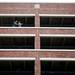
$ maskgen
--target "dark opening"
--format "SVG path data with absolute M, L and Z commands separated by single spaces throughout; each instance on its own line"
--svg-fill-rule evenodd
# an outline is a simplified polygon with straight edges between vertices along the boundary
M 58 16 L 54 17 L 53 15 L 53 17 L 49 16 L 51 17 L 45 16 L 41 16 L 40 19 L 40 26 L 43 27 L 75 27 L 75 17 L 70 16 L 72 17 L 67 16 L 69 17 L 66 16 L 64 17 L 62 16 Z
M 0 61 L 0 75 L 34 75 L 34 61 L 19 61 L 15 60 L 17 61 Z
M 0 27 L 20 27 L 18 26 L 25 27 L 34 27 L 35 25 L 35 17 L 33 16 L 26 16 L 28 17 L 24 16 L 0 16 Z
M 75 37 L 40 37 L 40 48 L 43 49 L 75 49 Z
M 75 61 L 41 61 L 41 74 L 44 75 L 75 75 Z
M 34 37 L 22 37 L 18 36 L 20 37 L 0 37 L 0 49 L 34 49 L 34 41 L 35 43 L 34 39 L 35 41 Z

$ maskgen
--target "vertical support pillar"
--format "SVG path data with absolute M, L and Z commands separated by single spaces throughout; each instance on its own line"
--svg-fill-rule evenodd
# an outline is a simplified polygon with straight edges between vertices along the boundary
M 35 64 L 35 75 L 41 75 L 41 66 L 39 57 L 36 57 Z M 37 53 L 38 53 L 38 52 L 37 51 Z
M 38 49 L 40 49 L 40 38 L 39 33 L 40 35 L 39 28 L 36 28 L 36 32 L 35 43 L 36 54 L 35 67 L 35 75 L 41 75 L 40 64 L 40 60 L 39 57 L 40 59 Z M 35 6 L 35 27 L 40 27 L 40 22 L 39 11 L 39 7 L 38 9 L 39 5 L 37 4 L 35 4 L 34 8 Z
M 40 49 L 40 38 L 39 34 L 40 34 L 39 28 L 36 28 L 36 32 L 35 43 L 35 49 Z M 40 27 L 40 20 L 39 13 L 39 9 L 35 9 L 35 27 Z

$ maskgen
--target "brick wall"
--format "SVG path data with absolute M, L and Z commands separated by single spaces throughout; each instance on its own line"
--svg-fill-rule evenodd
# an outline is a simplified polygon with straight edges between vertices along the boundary
M 75 34 L 75 29 L 53 29 L 47 28 L 49 29 L 45 28 L 41 29 L 42 28 L 0 28 L 0 34 L 33 34 L 37 35 L 35 37 L 35 46 L 36 50 L 34 51 L 1 51 L 0 53 L 0 57 L 34 57 L 36 58 L 35 65 L 35 75 L 40 75 L 41 71 L 40 70 L 40 62 L 39 58 L 42 57 L 52 57 L 57 58 L 55 57 L 61 58 L 59 57 L 63 58 L 61 57 L 68 58 L 74 58 L 75 56 L 75 52 L 70 51 L 68 52 L 62 51 L 64 52 L 58 51 L 59 52 L 54 51 L 56 52 L 52 51 L 45 51 L 47 52 L 43 51 L 38 51 L 38 50 L 40 47 L 40 38 L 39 34 Z M 35 26 L 37 27 L 41 26 L 40 25 L 39 21 L 40 22 L 39 14 L 75 14 L 75 4 L 71 3 L 73 4 L 65 4 L 67 3 L 63 4 L 59 3 L 60 4 L 53 4 L 55 3 L 51 4 L 48 3 L 44 4 L 40 4 L 40 8 L 38 9 L 34 8 L 35 3 L 31 4 L 30 2 L 30 4 L 18 3 L 18 4 L 16 3 L 12 4 L 14 3 L 10 3 L 4 4 L 6 3 L 0 3 L 0 14 L 35 14 Z

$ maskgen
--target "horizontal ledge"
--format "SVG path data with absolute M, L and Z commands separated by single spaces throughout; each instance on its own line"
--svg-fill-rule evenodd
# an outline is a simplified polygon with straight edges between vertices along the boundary
M 13 36 L 21 36 L 19 37 L 24 36 L 35 36 L 35 34 L 0 34 L 0 36 L 10 36 L 8 37 Z
M 32 60 L 36 60 L 36 58 L 34 56 L 33 58 L 29 57 L 0 57 L 0 60 L 28 60 L 28 61 Z M 75 58 L 40 58 L 40 60 L 42 60 L 45 61 L 43 60 L 50 61 L 75 61 Z
M 41 34 L 38 36 L 45 37 L 75 37 L 75 35 L 73 34 Z
M 64 51 L 69 52 L 74 51 L 75 53 L 75 49 L 35 49 L 38 51 L 45 52 L 49 51 L 47 52 L 66 52 Z
M 37 29 L 35 28 L 42 29 L 75 29 L 75 27 L 0 27 L 1 28 L 5 28 L 16 29 L 14 28 L 18 29 L 21 28 L 22 29 L 27 28 L 25 29 L 30 29 L 34 28 Z
M 74 17 L 75 15 L 75 14 L 39 14 L 39 16 L 58 16 L 56 17 L 61 16 L 68 16 L 66 17 L 70 16 Z M 35 16 L 35 14 L 0 14 L 0 16 Z
M 0 49 L 0 51 L 35 51 L 37 49 Z
M 75 58 L 40 58 L 40 60 L 42 60 L 45 61 L 43 60 L 50 61 L 75 61 Z
M 32 60 L 36 60 L 36 58 L 34 56 L 33 58 L 29 57 L 0 57 L 0 60 L 28 60 L 28 61 Z M 50 61 L 75 61 L 75 58 L 40 58 L 40 60 L 42 60 L 45 61 L 43 60 Z
M 0 60 L 30 60 L 28 61 L 32 60 L 35 60 L 37 58 L 25 57 L 0 57 Z
M 75 17 L 75 14 L 39 14 L 39 16 L 58 16 L 56 17 L 60 16 L 58 17 L 62 16 L 66 16 L 69 17 L 70 16 Z
M 51 52 L 66 52 L 64 51 L 69 52 L 73 52 L 71 51 L 75 52 L 74 48 L 73 50 L 71 49 L 0 49 L 0 51 L 18 51 L 16 52 L 21 51 L 26 51 L 24 52 L 28 51 L 27 52 L 31 51 L 35 51 L 33 52 L 37 51 L 41 52 L 39 51 L 44 52 L 48 52 L 46 51 Z
M 39 27 L 37 28 L 44 29 L 75 29 L 75 27 Z
M 35 16 L 35 14 L 0 14 L 0 16 Z
M 39 34 L 39 36 L 44 37 L 75 37 L 75 35 L 73 34 Z M 26 37 L 31 36 L 37 36 L 34 34 L 0 34 L 0 36 L 7 36 L 11 37 L 12 36 L 17 36 L 19 37 L 24 36 L 28 36 Z

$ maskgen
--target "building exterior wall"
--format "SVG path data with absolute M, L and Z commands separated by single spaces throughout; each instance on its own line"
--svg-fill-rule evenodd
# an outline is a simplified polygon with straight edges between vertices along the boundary
M 63 29 L 59 27 L 60 28 L 47 28 L 49 27 L 45 28 L 46 27 L 42 28 L 40 26 L 40 19 L 39 14 L 66 14 L 70 15 L 75 14 L 75 4 L 71 3 L 73 4 L 68 4 L 64 3 L 66 4 L 58 3 L 57 4 L 53 3 L 54 4 L 46 3 L 42 4 L 38 3 L 39 4 L 39 8 L 35 8 L 35 5 L 37 4 L 33 3 L 32 4 L 30 3 L 25 4 L 27 3 L 1 3 L 0 6 L 0 14 L 35 14 L 35 27 L 31 27 L 25 28 L 26 27 L 22 28 L 24 27 L 20 28 L 15 28 L 17 27 L 13 28 L 11 27 L 7 28 L 9 27 L 5 28 L 1 27 L 0 30 L 0 34 L 22 34 L 20 35 L 25 34 L 35 34 L 35 49 L 33 51 L 29 50 L 28 52 L 27 48 L 25 52 L 25 50 L 23 51 L 24 50 L 17 51 L 19 50 L 15 51 L 17 50 L 11 51 L 12 50 L 8 51 L 9 50 L 5 51 L 4 50 L 2 51 L 1 49 L 0 54 L 1 59 L 3 57 L 26 57 L 24 58 L 29 57 L 34 57 L 36 58 L 35 63 L 35 75 L 40 75 L 41 73 L 40 68 L 41 70 L 40 65 L 40 60 L 41 56 L 43 59 L 43 57 L 45 58 L 49 57 L 47 58 L 75 58 L 75 51 L 45 51 L 47 50 L 43 51 L 42 52 L 42 48 L 40 51 L 40 34 L 60 34 L 58 35 L 63 34 L 69 35 L 67 34 L 75 35 L 75 31 L 74 26 L 72 30 L 72 28 L 65 28 L 67 29 L 63 28 Z

